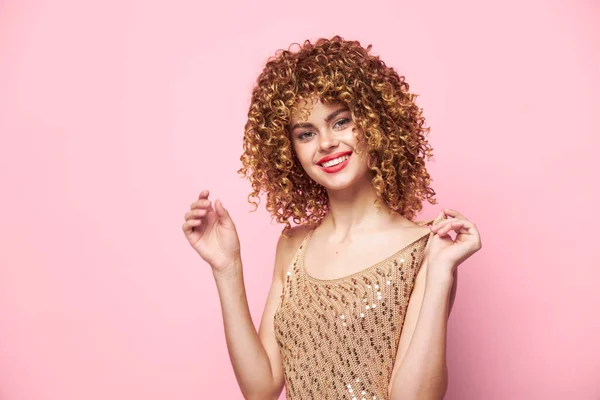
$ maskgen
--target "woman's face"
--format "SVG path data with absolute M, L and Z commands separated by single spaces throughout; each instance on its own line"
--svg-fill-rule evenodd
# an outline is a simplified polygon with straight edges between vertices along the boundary
M 359 184 L 369 183 L 368 176 L 368 169 L 363 152 L 359 155 L 354 152 L 358 143 L 357 136 L 362 133 L 354 124 L 351 113 L 347 107 L 340 103 L 326 104 L 317 99 L 302 102 L 292 116 L 289 127 L 292 145 L 301 164 L 309 177 L 329 190 L 340 190 Z M 308 111 L 308 117 L 302 113 L 303 109 Z

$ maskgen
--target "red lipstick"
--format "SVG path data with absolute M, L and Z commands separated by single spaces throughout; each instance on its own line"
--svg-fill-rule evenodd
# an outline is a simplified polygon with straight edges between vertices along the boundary
M 339 152 L 325 157 L 318 161 L 317 163 L 324 172 L 329 173 L 335 173 L 341 170 L 347 166 L 350 160 L 352 152 L 350 150 L 345 152 Z M 345 160 L 335 165 L 327 167 L 323 166 L 322 163 L 341 157 L 346 155 L 350 156 Z
M 324 157 L 317 162 L 317 164 L 321 164 L 328 161 L 338 158 L 342 156 L 348 155 L 352 153 L 352 151 L 343 151 L 345 152 L 340 152 L 329 155 Z

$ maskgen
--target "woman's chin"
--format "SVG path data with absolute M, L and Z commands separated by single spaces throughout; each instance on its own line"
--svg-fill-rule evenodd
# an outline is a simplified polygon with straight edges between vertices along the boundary
M 359 188 L 362 184 L 358 181 L 353 179 L 341 179 L 334 182 L 330 181 L 320 183 L 324 187 L 329 191 L 333 192 L 337 192 L 346 190 Z
M 310 177 L 319 184 L 329 191 L 340 191 L 359 187 L 365 185 L 370 186 L 370 179 L 364 174 L 359 173 L 348 168 L 345 169 L 336 173 L 328 174 L 323 173 L 323 171 L 315 171 L 314 175 Z

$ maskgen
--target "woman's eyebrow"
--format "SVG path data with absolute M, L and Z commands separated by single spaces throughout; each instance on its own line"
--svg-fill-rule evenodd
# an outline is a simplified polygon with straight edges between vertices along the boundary
M 346 112 L 344 111 L 349 111 L 348 108 L 344 107 L 333 112 L 328 116 L 325 119 L 325 121 L 329 123 L 332 120 L 341 113 Z
M 311 128 L 314 126 L 310 123 L 304 122 L 300 122 L 295 124 L 290 128 L 290 131 L 292 131 L 298 128 Z
M 336 117 L 341 113 L 348 111 L 349 111 L 348 108 L 344 107 L 334 111 L 325 118 L 325 122 L 329 123 L 332 120 Z M 290 132 L 298 128 L 311 128 L 314 126 L 310 123 L 304 122 L 298 122 L 300 123 L 296 123 L 290 128 Z

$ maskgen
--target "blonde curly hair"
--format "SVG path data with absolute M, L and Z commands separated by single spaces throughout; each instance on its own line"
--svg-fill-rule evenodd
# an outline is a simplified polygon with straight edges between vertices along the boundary
M 314 44 L 307 40 L 297 51 L 279 50 L 267 62 L 253 90 L 243 142 L 242 168 L 237 172 L 250 180 L 252 188 L 247 200 L 257 208 L 261 193 L 266 193 L 266 208 L 277 221 L 286 225 L 284 232 L 291 227 L 290 218 L 296 224 L 318 225 L 328 212 L 328 198 L 325 188 L 308 177 L 297 159 L 292 146 L 288 128 L 291 116 L 301 100 L 315 97 L 326 103 L 343 103 L 349 108 L 356 127 L 362 130 L 359 140 L 367 152 L 367 164 L 373 174 L 372 183 L 377 195 L 377 202 L 384 202 L 392 212 L 397 212 L 410 220 L 421 210 L 423 199 L 436 205 L 435 192 L 429 185 L 432 181 L 424 163 L 432 157 L 432 149 L 426 138 L 429 131 L 421 110 L 415 103 L 416 95 L 408 92 L 409 84 L 377 56 L 369 54 L 371 47 L 363 48 L 358 41 L 347 41 L 338 36 L 329 39 L 319 39 Z

